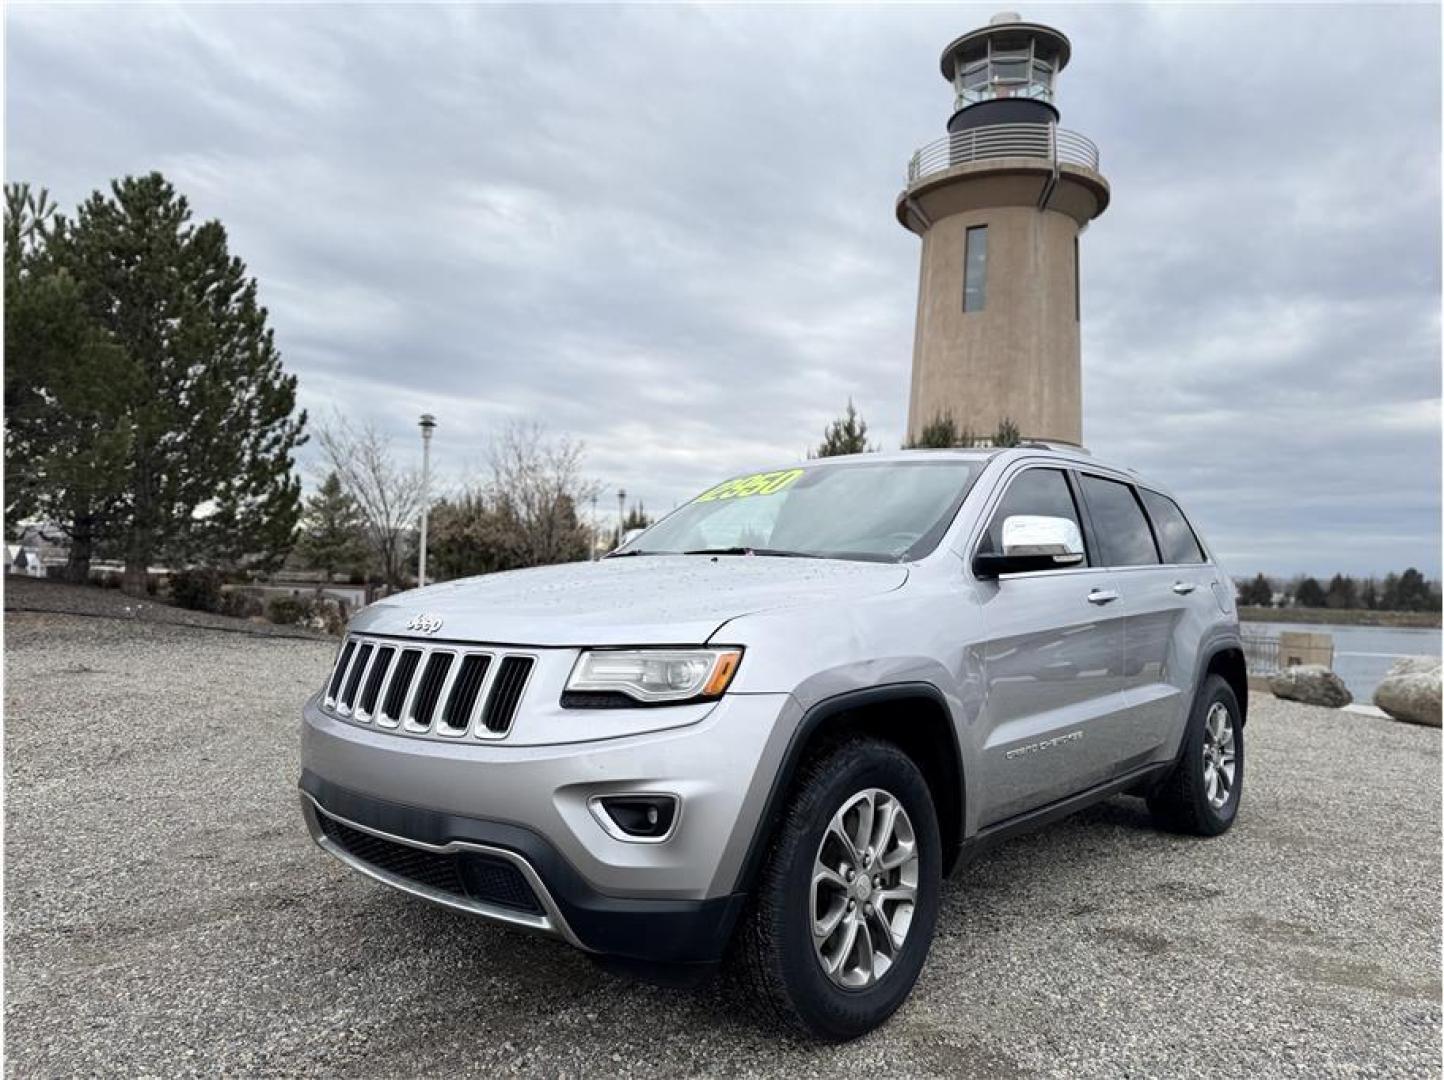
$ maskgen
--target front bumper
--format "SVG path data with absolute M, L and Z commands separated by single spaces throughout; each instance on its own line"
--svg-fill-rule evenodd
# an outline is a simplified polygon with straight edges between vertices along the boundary
M 311 833 L 324 849 L 373 878 L 427 899 L 512 925 L 554 934 L 585 950 L 649 964 L 707 964 L 719 959 L 743 899 L 737 880 L 797 713 L 788 695 L 735 695 L 723 699 L 704 719 L 687 727 L 622 738 L 556 746 L 477 745 L 406 738 L 335 718 L 310 702 L 303 723 L 302 807 Z M 591 796 L 642 790 L 675 793 L 683 802 L 675 834 L 664 843 L 632 843 L 610 836 L 586 806 Z M 390 872 L 384 862 L 347 850 L 346 833 L 325 828 L 328 819 L 380 841 L 413 849 L 419 859 L 457 859 L 463 884 L 439 888 L 425 878 Z M 467 864 L 475 860 L 511 869 L 534 895 L 535 905 L 497 904 L 489 894 L 466 885 Z

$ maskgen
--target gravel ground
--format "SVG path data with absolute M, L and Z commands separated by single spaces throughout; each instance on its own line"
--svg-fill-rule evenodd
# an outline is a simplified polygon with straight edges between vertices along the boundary
M 12 613 L 6 617 L 6 1075 L 544 1075 L 1219 1076 L 1438 1075 L 1440 1036 L 1440 732 L 1254 697 L 1246 798 L 1235 830 L 1212 842 L 1165 836 L 1150 827 L 1140 802 L 1120 798 L 1046 831 L 1008 844 L 949 882 L 930 961 L 910 1001 L 880 1032 L 841 1048 L 780 1038 L 734 1012 L 716 990 L 688 993 L 643 987 L 603 973 L 562 944 L 490 926 L 401 896 L 345 870 L 310 844 L 294 796 L 299 704 L 324 676 L 334 645 L 102 619 Z

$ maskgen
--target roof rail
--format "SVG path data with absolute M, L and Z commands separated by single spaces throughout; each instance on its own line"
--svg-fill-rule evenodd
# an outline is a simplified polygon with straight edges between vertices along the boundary
M 1085 447 L 1058 441 L 1036 440 L 1027 440 L 1019 444 L 1020 447 L 1034 449 L 1076 453 L 1091 456 L 1090 451 Z

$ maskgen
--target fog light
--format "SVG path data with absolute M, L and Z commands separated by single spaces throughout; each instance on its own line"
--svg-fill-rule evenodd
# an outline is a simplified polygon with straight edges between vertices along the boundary
M 606 831 L 617 839 L 640 842 L 659 842 L 669 838 L 675 828 L 679 812 L 679 799 L 671 794 L 622 794 L 613 796 L 597 796 L 588 801 L 594 815 Z

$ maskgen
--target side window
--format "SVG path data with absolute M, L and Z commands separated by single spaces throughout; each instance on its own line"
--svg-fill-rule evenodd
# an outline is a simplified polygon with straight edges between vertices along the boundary
M 1031 467 L 1013 478 L 996 509 L 978 548 L 981 553 L 1000 553 L 1002 549 L 1002 529 L 1004 520 L 1011 515 L 1038 515 L 1066 518 L 1081 526 L 1074 501 L 1063 470 Z
M 1080 485 L 1098 543 L 1100 560 L 1103 565 L 1119 567 L 1156 564 L 1160 561 L 1149 524 L 1130 485 L 1087 474 L 1080 474 Z
M 1177 504 L 1167 497 L 1145 489 L 1140 489 L 1142 500 L 1155 529 L 1164 562 L 1178 564 L 1196 564 L 1205 562 L 1205 557 L 1197 538 Z

